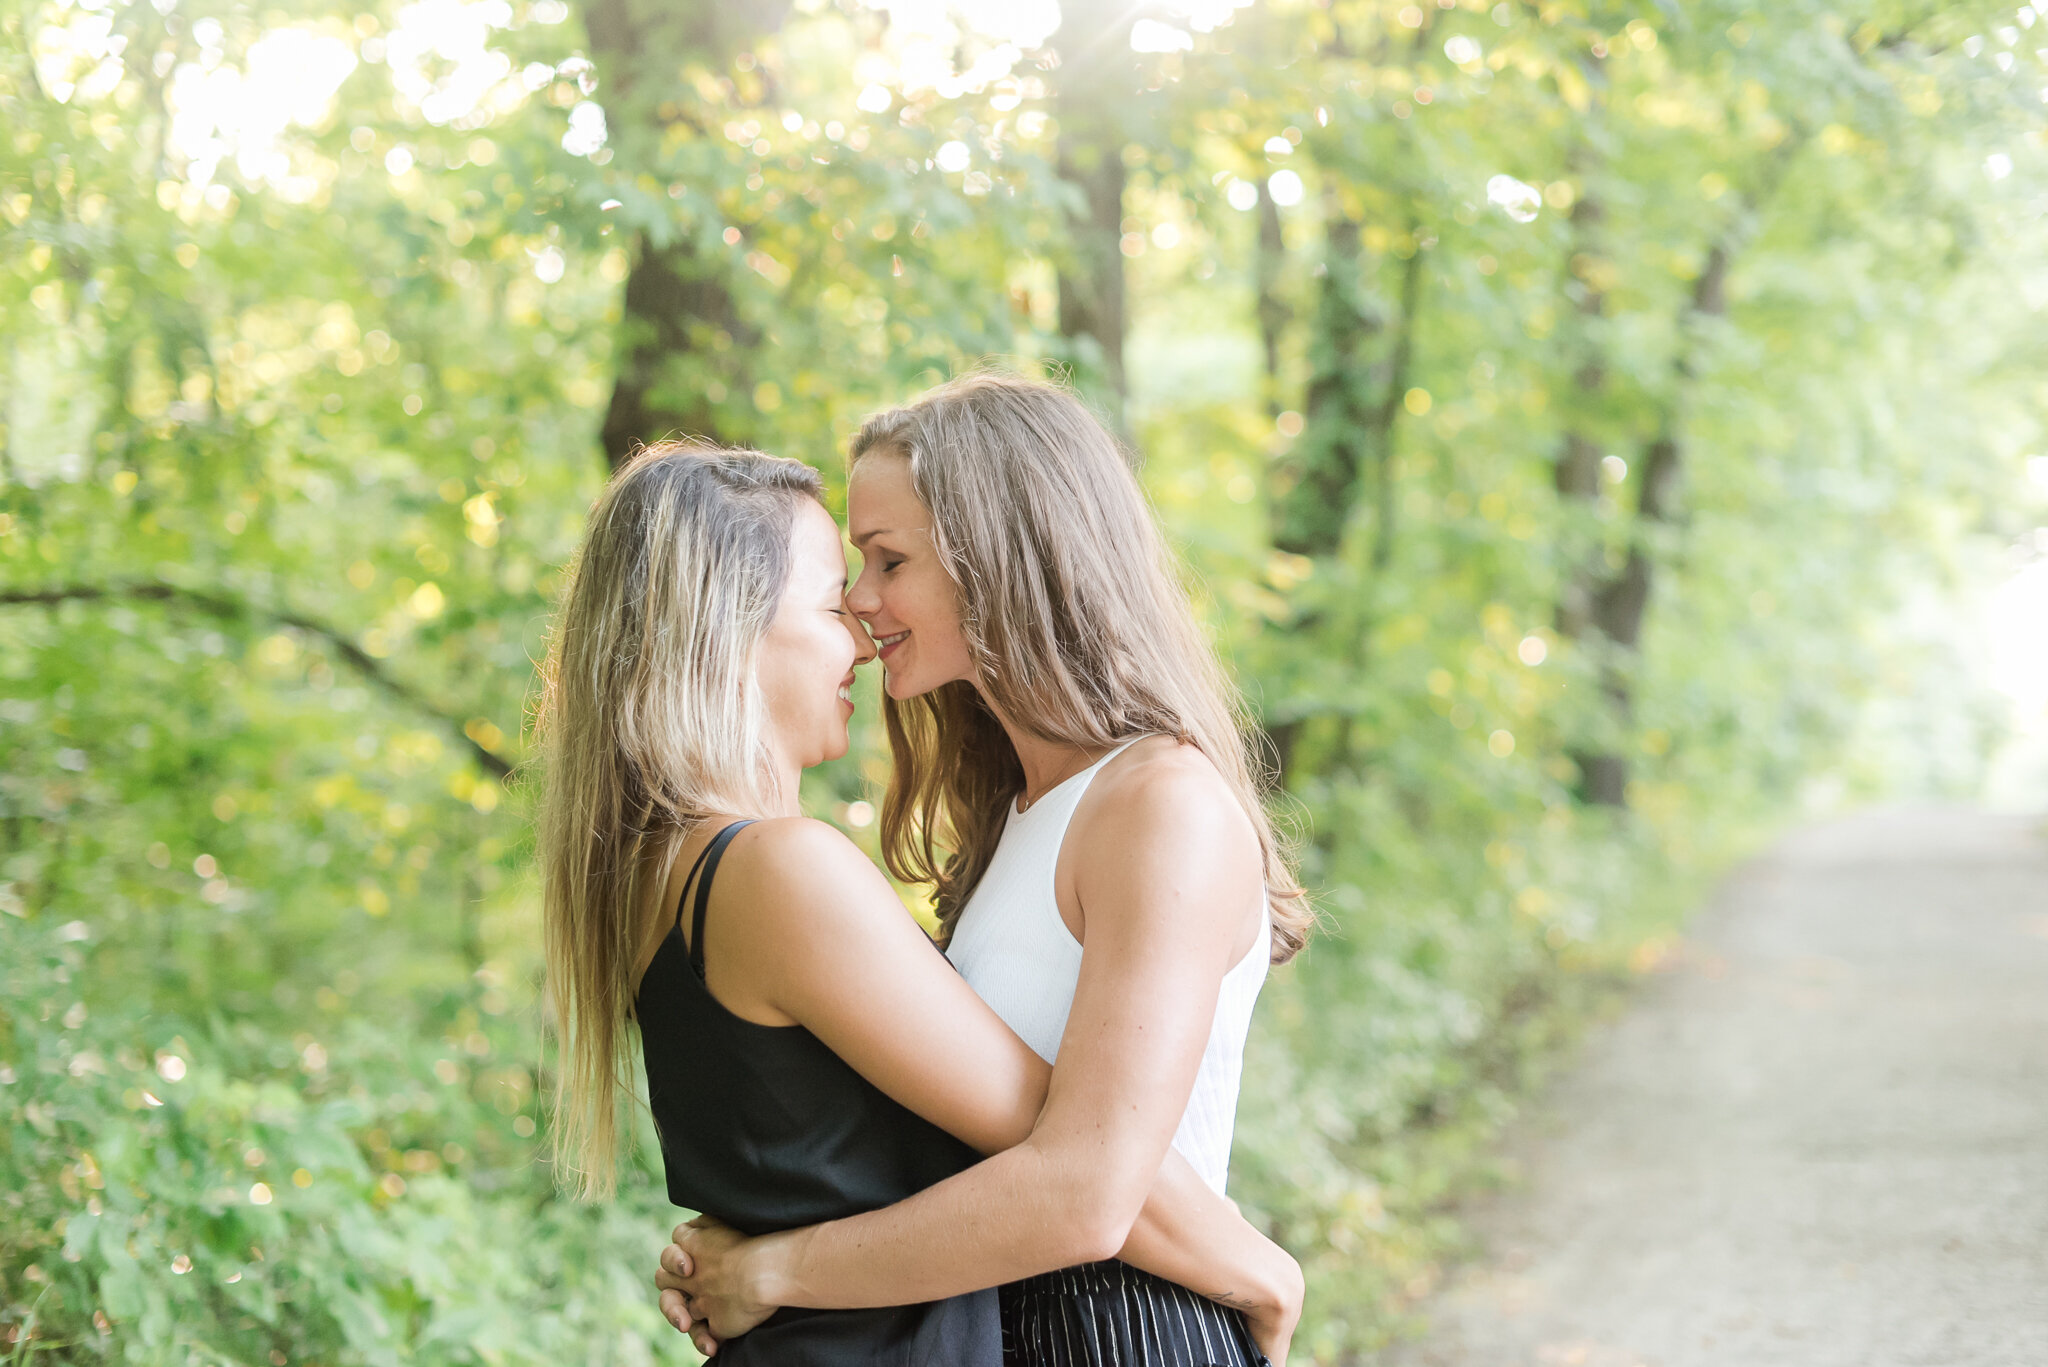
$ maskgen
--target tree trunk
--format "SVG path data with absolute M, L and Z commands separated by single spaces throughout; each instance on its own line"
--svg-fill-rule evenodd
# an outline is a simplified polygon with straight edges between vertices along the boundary
M 749 433 L 735 429 L 723 400 L 749 392 L 758 333 L 741 316 L 728 280 L 733 254 L 703 249 L 704 234 L 684 230 L 659 247 L 643 232 L 633 239 L 616 346 L 617 372 L 600 439 L 607 461 L 615 470 L 639 445 L 671 436 L 695 436 L 722 442 L 745 441 Z M 662 118 L 691 120 L 691 93 L 677 73 L 693 62 L 724 70 L 738 54 L 779 29 L 790 8 L 789 0 L 735 0 L 731 3 L 664 5 L 648 0 L 596 0 L 585 9 L 586 28 L 604 85 L 606 108 L 618 154 L 625 158 L 658 139 Z
M 1625 723 L 1633 713 L 1633 690 L 1628 670 L 1640 648 L 1642 629 L 1653 586 L 1654 562 L 1644 536 L 1646 529 L 1669 521 L 1675 487 L 1685 454 L 1678 428 L 1684 389 L 1695 377 L 1696 367 L 1690 347 L 1682 343 L 1673 365 L 1679 391 L 1666 406 L 1657 435 L 1642 447 L 1636 472 L 1637 499 L 1629 548 L 1621 568 L 1610 574 L 1583 571 L 1559 613 L 1559 630 L 1587 639 L 1595 633 L 1610 655 L 1601 667 L 1601 688 L 1617 719 Z M 1681 335 L 1689 335 L 1701 320 L 1726 314 L 1725 284 L 1731 257 L 1727 241 L 1712 246 L 1681 321 Z M 1584 800 L 1601 805 L 1624 806 L 1629 769 L 1625 757 L 1611 752 L 1589 750 L 1572 754 L 1581 771 Z M 1598 450 L 1575 434 L 1569 437 L 1558 467 L 1559 491 L 1575 497 L 1598 497 Z
M 1384 330 L 1384 320 L 1370 302 L 1363 279 L 1361 224 L 1343 215 L 1330 220 L 1310 345 L 1311 374 L 1306 394 L 1304 432 L 1278 469 L 1273 510 L 1274 546 L 1289 553 L 1317 557 L 1336 553 L 1355 492 L 1364 443 L 1377 410 L 1362 357 L 1370 341 Z
M 1277 419 L 1282 409 L 1279 372 L 1281 338 L 1289 318 L 1289 310 L 1277 291 L 1285 257 L 1285 246 L 1278 210 L 1270 195 L 1262 190 L 1259 197 L 1255 311 L 1262 344 L 1264 395 L 1268 416 Z
M 1385 572 L 1392 560 L 1397 522 L 1397 509 L 1393 459 L 1395 425 L 1405 400 L 1412 368 L 1415 324 L 1419 309 L 1424 263 L 1418 225 L 1410 222 L 1408 237 L 1411 250 L 1402 267 L 1396 331 L 1392 342 L 1371 450 L 1374 485 L 1375 523 L 1371 564 L 1376 573 Z
M 1058 324 L 1083 383 L 1108 402 L 1117 425 L 1124 428 L 1127 391 L 1124 350 L 1127 327 L 1125 278 L 1121 245 L 1126 170 L 1122 154 L 1127 137 L 1124 114 L 1133 81 L 1126 41 L 1129 19 L 1118 6 L 1069 5 L 1059 37 L 1057 174 L 1080 192 L 1081 206 L 1069 215 L 1068 254 L 1058 274 Z
M 1411 214 L 1404 228 L 1413 251 L 1404 263 L 1387 351 L 1381 361 L 1370 361 L 1371 343 L 1390 327 L 1367 284 L 1377 264 L 1363 258 L 1362 225 L 1331 201 L 1326 216 L 1326 246 L 1310 349 L 1311 376 L 1305 407 L 1304 435 L 1278 469 L 1272 505 L 1272 541 L 1278 549 L 1315 558 L 1338 552 L 1364 469 L 1372 469 L 1376 510 L 1373 565 L 1384 569 L 1393 550 L 1392 444 L 1409 374 L 1422 279 L 1420 225 Z M 1422 23 L 1394 55 L 1384 31 L 1376 37 L 1376 62 L 1387 65 L 1422 52 L 1434 29 L 1434 7 L 1425 7 Z M 1341 25 L 1330 40 L 1333 53 L 1350 51 Z M 1373 179 L 1389 176 L 1389 166 L 1362 168 Z
M 1395 508 L 1391 461 L 1394 435 L 1412 366 L 1413 336 L 1423 277 L 1422 249 L 1418 243 L 1402 266 L 1397 304 L 1385 355 L 1377 362 L 1366 359 L 1370 342 L 1389 331 L 1389 321 L 1369 298 L 1360 243 L 1361 227 L 1355 220 L 1339 217 L 1331 220 L 1311 350 L 1312 376 L 1307 394 L 1304 436 L 1280 467 L 1273 522 L 1274 546 L 1300 556 L 1327 557 L 1338 551 L 1364 475 L 1370 471 L 1375 511 L 1373 566 L 1382 570 L 1392 558 Z M 1408 231 L 1411 243 L 1417 234 L 1411 222 Z
M 1390 327 L 1365 290 L 1360 224 L 1340 215 L 1331 220 L 1310 354 L 1312 366 L 1302 438 L 1278 469 L 1272 507 L 1272 541 L 1277 550 L 1322 560 L 1336 556 L 1368 473 L 1375 516 L 1370 563 L 1376 575 L 1388 569 L 1394 550 L 1397 493 L 1392 461 L 1396 430 L 1412 366 L 1414 328 L 1419 311 L 1424 264 L 1419 242 L 1400 270 L 1396 313 L 1382 358 L 1370 360 L 1370 348 Z M 1283 779 L 1292 766 L 1303 720 L 1289 719 L 1268 726 Z M 1352 641 L 1363 640 L 1372 606 L 1362 602 L 1345 626 Z M 1296 634 L 1313 631 L 1321 619 L 1311 613 L 1297 618 L 1289 629 Z
M 633 263 L 625 285 L 617 345 L 618 367 L 600 438 L 614 470 L 640 445 L 673 436 L 702 437 L 713 441 L 736 442 L 746 438 L 718 420 L 719 398 L 746 391 L 749 354 L 759 341 L 758 332 L 739 317 L 720 259 L 706 260 L 686 238 L 656 250 L 642 236 L 635 241 Z
M 1636 519 L 1637 529 L 1670 521 L 1675 487 L 1682 470 L 1684 447 L 1679 431 L 1680 409 L 1686 388 L 1697 378 L 1698 366 L 1692 345 L 1702 320 L 1725 318 L 1727 277 L 1733 256 L 1749 229 L 1740 215 L 1726 234 L 1710 248 L 1680 326 L 1681 344 L 1672 364 L 1677 391 L 1664 412 L 1659 434 L 1644 447 L 1639 464 Z M 1600 586 L 1591 599 L 1593 622 L 1608 640 L 1631 652 L 1637 650 L 1653 584 L 1654 565 L 1640 535 L 1633 539 L 1621 573 Z M 1768 162 L 1750 201 L 1759 207 L 1773 195 L 1804 136 L 1788 139 Z M 1624 707 L 1630 701 L 1625 681 L 1620 688 Z
M 1639 649 L 1642 626 L 1652 589 L 1654 565 L 1640 536 L 1633 541 L 1623 570 L 1603 585 L 1593 600 L 1593 620 L 1609 641 L 1630 652 Z M 1673 492 L 1682 467 L 1684 449 L 1678 430 L 1677 401 L 1667 408 L 1659 435 L 1645 446 L 1640 460 L 1636 520 L 1640 528 L 1669 521 Z M 1725 243 L 1717 243 L 1710 251 L 1689 303 L 1689 323 L 1725 315 L 1725 282 L 1731 256 Z M 1694 379 L 1696 368 L 1689 349 L 1682 349 L 1673 366 L 1681 386 Z
M 1605 313 L 1605 263 L 1599 234 L 1605 212 L 1600 198 L 1587 186 L 1573 206 L 1568 292 L 1574 295 L 1581 323 L 1580 362 L 1574 373 L 1575 409 L 1554 465 L 1552 482 L 1561 498 L 1586 510 L 1586 525 L 1601 495 L 1602 461 L 1601 440 L 1589 429 L 1603 401 L 1607 378 L 1598 330 Z M 1609 586 L 1604 549 L 1584 525 L 1567 528 L 1565 540 L 1577 564 L 1567 576 L 1556 611 L 1556 628 L 1562 636 L 1583 642 L 1606 637 L 1599 620 L 1599 604 Z M 1573 746 L 1568 751 L 1580 774 L 1579 797 L 1592 805 L 1624 807 L 1629 773 L 1625 756 L 1598 746 Z M 1603 657 L 1599 666 L 1602 692 L 1615 722 L 1625 725 L 1631 708 L 1628 688 L 1611 661 Z

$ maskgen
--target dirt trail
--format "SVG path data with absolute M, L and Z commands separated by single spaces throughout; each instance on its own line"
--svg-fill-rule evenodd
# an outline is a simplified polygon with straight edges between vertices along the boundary
M 1735 877 L 1691 929 L 1685 953 L 1603 1032 L 1522 1126 L 1511 1150 L 1523 1176 L 1515 1191 L 1472 1213 L 1485 1252 L 1427 1305 L 1428 1335 L 1380 1359 L 1397 1367 L 2048 1367 L 2048 828 L 2041 820 L 1913 810 L 1866 815 L 1798 835 Z

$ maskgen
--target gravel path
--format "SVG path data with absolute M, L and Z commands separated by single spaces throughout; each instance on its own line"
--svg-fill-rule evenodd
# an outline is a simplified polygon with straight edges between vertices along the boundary
M 1429 1333 L 1381 1360 L 1398 1367 L 2048 1367 L 2048 825 L 2038 819 L 1917 811 L 1870 814 L 1801 834 L 1736 876 L 1690 930 L 1687 946 L 1617 1022 L 1599 1033 L 1510 1144 L 1522 1177 L 1513 1192 L 1471 1213 L 1485 1252 L 1424 1306 Z

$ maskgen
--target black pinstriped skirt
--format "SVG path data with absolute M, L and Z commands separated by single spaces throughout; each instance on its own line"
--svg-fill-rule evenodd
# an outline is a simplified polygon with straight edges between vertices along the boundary
M 1267 1367 L 1239 1312 L 1216 1304 L 1176 1284 L 1112 1259 L 1053 1272 L 999 1287 L 1004 1367 Z

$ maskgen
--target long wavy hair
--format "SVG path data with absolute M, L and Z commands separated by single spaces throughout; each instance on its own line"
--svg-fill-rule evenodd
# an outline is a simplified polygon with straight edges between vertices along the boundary
M 608 1195 L 615 1181 L 621 1100 L 632 1097 L 629 1018 L 635 962 L 644 940 L 644 911 L 665 884 L 676 850 L 695 825 L 714 813 L 767 814 L 779 804 L 763 739 L 765 705 L 754 671 L 756 654 L 788 579 L 793 518 L 801 501 L 821 497 L 819 473 L 797 461 L 694 442 L 668 441 L 642 449 L 615 474 L 594 506 L 554 620 L 537 723 L 544 780 L 537 832 L 548 987 L 559 1048 L 550 1139 L 558 1178 L 587 1198 Z
M 1283 963 L 1303 947 L 1314 916 L 1293 872 L 1293 859 L 1264 807 L 1265 769 L 1255 761 L 1249 718 L 1198 621 L 1131 467 L 1115 440 L 1075 396 L 1051 384 L 995 373 L 975 373 L 939 386 L 909 405 L 870 418 L 850 444 L 850 465 L 883 453 L 908 458 L 916 494 L 931 513 L 934 544 L 959 593 L 962 627 L 983 688 L 1003 714 L 1038 738 L 1096 749 L 1150 734 L 1168 735 L 1202 750 L 1230 786 L 1261 842 L 1273 930 L 1272 959 Z M 996 716 L 972 683 L 958 680 L 907 701 L 885 700 L 884 712 L 895 768 L 883 807 L 882 846 L 892 874 L 932 884 L 942 933 L 947 936 L 993 855 L 1009 804 L 1023 787 L 1022 765 Z

